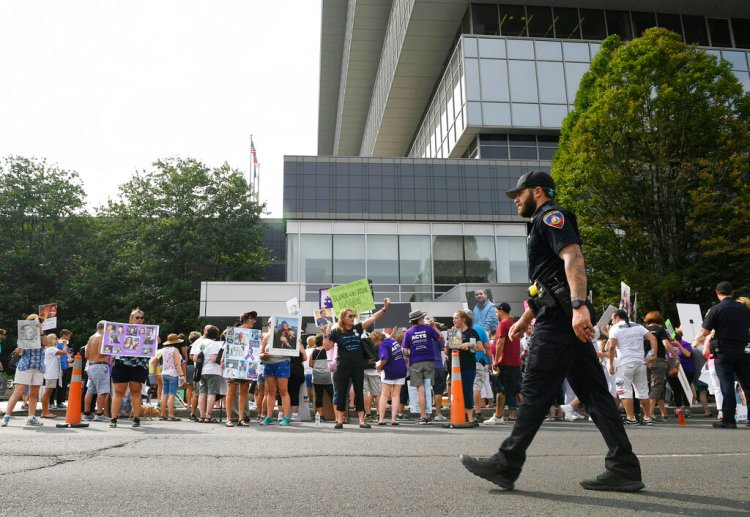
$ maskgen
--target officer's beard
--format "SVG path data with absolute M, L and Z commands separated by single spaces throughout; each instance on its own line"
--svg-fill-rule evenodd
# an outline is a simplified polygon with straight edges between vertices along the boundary
M 531 196 L 525 200 L 522 205 L 518 208 L 518 212 L 521 217 L 528 218 L 532 217 L 535 212 L 537 208 L 537 204 L 534 197 Z

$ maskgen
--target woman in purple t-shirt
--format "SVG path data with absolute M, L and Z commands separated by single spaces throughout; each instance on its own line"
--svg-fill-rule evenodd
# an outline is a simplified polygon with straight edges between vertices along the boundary
M 398 409 L 400 402 L 401 387 L 404 385 L 407 369 L 401 345 L 403 334 L 397 330 L 392 337 L 388 338 L 380 331 L 376 331 L 369 335 L 374 345 L 378 347 L 378 360 L 375 367 L 381 374 L 381 392 L 378 411 L 380 418 L 377 425 L 386 425 L 385 414 L 388 400 L 391 399 L 391 426 L 399 425 L 397 419 Z
M 692 356 L 693 352 L 691 344 L 683 340 L 681 330 L 675 329 L 676 338 L 671 341 L 681 365 L 683 369 L 689 385 L 693 383 L 695 372 L 694 358 Z M 684 407 L 686 416 L 690 415 L 689 409 L 690 407 L 689 400 L 685 393 L 679 380 L 678 376 L 668 377 L 667 378 L 673 393 L 675 408 Z

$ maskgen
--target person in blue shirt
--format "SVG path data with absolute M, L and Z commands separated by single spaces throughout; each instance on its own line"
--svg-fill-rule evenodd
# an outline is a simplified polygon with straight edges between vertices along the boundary
M 496 330 L 499 323 L 494 305 L 487 297 L 487 294 L 485 290 L 476 290 L 474 293 L 476 303 L 472 311 L 474 324 L 475 326 L 479 326 L 488 332 L 492 332 Z
M 476 369 L 476 374 L 473 385 L 473 395 L 474 405 L 476 410 L 475 415 L 475 422 L 481 421 L 481 409 L 485 405 L 482 399 L 481 393 L 485 385 L 489 380 L 489 373 L 491 366 L 491 362 L 488 355 L 483 351 L 475 351 Z M 477 333 L 485 351 L 490 351 L 490 344 L 489 335 L 482 326 L 475 323 L 472 327 Z
M 36 334 L 40 347 L 32 349 L 25 349 L 17 347 L 14 353 L 21 356 L 16 367 L 16 372 L 14 380 L 14 390 L 7 404 L 6 412 L 2 420 L 2 427 L 7 427 L 15 406 L 27 387 L 29 388 L 29 399 L 28 416 L 26 426 L 39 426 L 43 425 L 35 416 L 39 391 L 44 381 L 45 366 L 44 359 L 44 350 L 41 346 L 41 336 L 43 319 L 36 314 L 31 314 L 25 320 L 36 322 Z

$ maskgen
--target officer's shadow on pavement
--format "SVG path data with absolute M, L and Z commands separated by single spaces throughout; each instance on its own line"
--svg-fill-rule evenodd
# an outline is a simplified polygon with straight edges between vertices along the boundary
M 639 492 L 627 495 L 628 500 L 622 500 L 606 497 L 607 492 L 601 492 L 602 497 L 596 497 L 588 495 L 576 495 L 520 490 L 509 491 L 498 489 L 492 489 L 491 494 L 506 497 L 510 494 L 537 499 L 544 499 L 558 503 L 576 504 L 588 507 L 598 506 L 609 509 L 617 508 L 639 512 L 644 510 L 645 502 L 650 513 L 657 513 L 703 517 L 708 514 L 715 516 L 735 516 L 739 513 L 744 513 L 748 511 L 748 501 L 732 500 L 725 498 L 682 493 L 661 492 L 644 490 Z M 701 505 L 705 508 L 689 508 L 685 506 L 690 503 Z M 658 501 L 644 500 L 644 497 L 654 498 Z M 716 507 L 709 509 L 704 506 Z M 669 502 L 669 505 L 659 501 Z M 728 509 L 719 509 L 721 506 Z

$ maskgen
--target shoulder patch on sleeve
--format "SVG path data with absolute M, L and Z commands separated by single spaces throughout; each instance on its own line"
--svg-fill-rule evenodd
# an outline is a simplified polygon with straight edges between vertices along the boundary
M 543 222 L 547 225 L 554 228 L 559 229 L 563 227 L 565 222 L 564 217 L 561 211 L 557 210 L 554 210 L 547 213 L 543 216 Z

